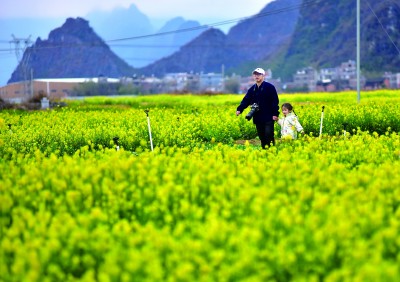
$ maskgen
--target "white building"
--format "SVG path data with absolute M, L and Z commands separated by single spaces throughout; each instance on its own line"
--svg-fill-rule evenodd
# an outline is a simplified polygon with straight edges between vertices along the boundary
M 307 90 L 312 92 L 316 90 L 316 87 L 318 79 L 318 73 L 314 68 L 310 67 L 307 67 L 300 70 L 298 70 L 294 76 L 294 84 L 299 87 L 305 86 L 309 89 Z
M 339 78 L 342 80 L 349 80 L 354 79 L 357 77 L 357 73 L 356 62 L 352 60 L 348 60 L 350 61 L 344 62 L 339 66 Z
M 383 77 L 389 79 L 390 88 L 395 89 L 400 89 L 400 73 L 396 73 L 386 72 Z
M 199 87 L 201 92 L 206 92 L 219 93 L 223 92 L 224 88 L 224 84 L 223 75 L 220 73 L 206 73 L 208 74 L 201 73 L 199 76 Z

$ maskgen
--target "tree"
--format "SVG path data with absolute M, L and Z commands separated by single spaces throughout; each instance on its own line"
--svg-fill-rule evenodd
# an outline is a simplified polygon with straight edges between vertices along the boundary
M 225 92 L 228 93 L 232 93 L 234 94 L 239 93 L 240 87 L 240 82 L 238 78 L 236 77 L 232 77 L 232 78 L 225 80 Z

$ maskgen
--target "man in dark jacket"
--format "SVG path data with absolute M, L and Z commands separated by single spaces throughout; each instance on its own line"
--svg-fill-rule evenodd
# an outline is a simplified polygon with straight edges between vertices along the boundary
M 240 104 L 237 108 L 236 115 L 240 115 L 247 107 L 256 103 L 259 107 L 253 116 L 253 122 L 256 127 L 258 135 L 261 141 L 262 148 L 264 149 L 272 144 L 275 144 L 274 133 L 274 121 L 279 115 L 279 98 L 275 87 L 270 83 L 264 81 L 265 75 L 265 71 L 261 68 L 256 68 L 253 72 L 253 77 L 256 83 L 250 87 Z

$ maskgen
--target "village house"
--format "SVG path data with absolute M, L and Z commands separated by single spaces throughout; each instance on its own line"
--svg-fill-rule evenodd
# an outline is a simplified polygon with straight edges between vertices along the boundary
M 293 82 L 292 87 L 299 88 L 297 89 L 303 88 L 311 92 L 315 91 L 318 79 L 318 73 L 314 68 L 310 67 L 306 67 L 306 68 L 301 69 L 296 72 L 293 77 Z
M 201 73 L 199 76 L 199 84 L 200 90 L 201 92 L 210 93 L 222 93 L 224 90 L 224 81 L 222 73 Z
M 10 102 L 19 103 L 26 101 L 38 94 L 43 94 L 52 100 L 58 100 L 73 95 L 75 88 L 84 83 L 92 82 L 95 83 L 118 83 L 120 79 L 100 77 L 95 78 L 67 78 L 45 79 L 35 79 L 31 81 L 22 81 L 8 84 L 0 88 L 0 98 L 1 98 Z
M 45 96 L 51 100 L 58 100 L 72 96 L 83 95 L 89 90 L 100 95 L 148 94 L 169 93 L 226 93 L 226 81 L 237 83 L 237 93 L 245 93 L 255 82 L 251 75 L 242 77 L 234 74 L 229 78 L 220 73 L 183 73 L 168 73 L 163 78 L 139 76 L 116 78 L 99 77 L 93 78 L 68 78 L 46 79 L 36 79 L 8 84 L 0 88 L 0 99 L 15 103 L 25 102 L 37 95 Z M 274 85 L 279 93 L 286 92 L 330 92 L 356 89 L 357 81 L 356 62 L 349 60 L 334 68 L 324 68 L 319 70 L 309 67 L 298 70 L 293 77 L 294 81 L 284 83 L 279 79 L 273 79 L 271 69 L 266 70 L 266 80 Z M 393 73 L 387 72 L 380 78 L 366 80 L 364 76 L 360 76 L 360 87 L 366 90 L 386 88 L 391 89 L 400 89 L 400 73 Z
M 383 77 L 388 79 L 389 81 L 389 88 L 396 89 L 400 89 L 400 73 L 396 73 L 386 72 L 385 73 Z

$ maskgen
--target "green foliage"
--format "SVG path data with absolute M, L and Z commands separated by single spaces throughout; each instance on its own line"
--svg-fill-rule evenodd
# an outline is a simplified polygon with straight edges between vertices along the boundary
M 228 93 L 238 93 L 240 89 L 240 81 L 238 79 L 232 78 L 225 81 L 225 91 Z
M 97 83 L 92 81 L 88 81 L 80 84 L 76 87 L 74 88 L 73 93 L 76 96 L 94 96 L 101 95 L 105 96 L 110 95 L 117 95 L 121 86 L 119 83 Z M 134 93 L 128 93 L 131 94 L 136 94 Z
M 291 80 L 294 73 L 301 68 L 312 66 L 316 68 L 333 67 L 339 66 L 343 62 L 356 59 L 356 1 L 339 0 L 337 1 L 321 1 L 316 5 L 306 5 L 301 8 L 299 20 L 288 46 L 280 46 L 277 51 L 267 58 L 266 63 L 272 70 L 275 77 L 280 77 L 286 80 Z M 400 43 L 400 22 L 396 19 L 400 18 L 400 9 L 393 3 L 386 1 L 361 1 L 361 69 L 363 73 L 378 72 L 380 77 L 385 71 L 397 72 L 400 64 L 400 57 L 396 48 Z
M 137 87 L 130 84 L 126 85 L 121 85 L 118 90 L 118 94 L 121 95 L 135 95 L 140 94 L 140 89 Z

